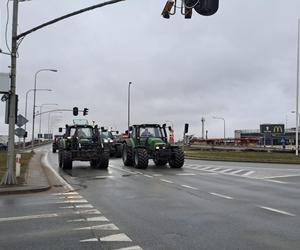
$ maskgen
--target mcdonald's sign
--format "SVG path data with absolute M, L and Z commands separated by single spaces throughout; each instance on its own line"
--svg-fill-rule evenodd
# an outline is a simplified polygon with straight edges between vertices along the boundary
M 261 124 L 260 127 L 260 132 L 263 133 L 279 134 L 283 134 L 285 132 L 284 125 L 285 124 Z

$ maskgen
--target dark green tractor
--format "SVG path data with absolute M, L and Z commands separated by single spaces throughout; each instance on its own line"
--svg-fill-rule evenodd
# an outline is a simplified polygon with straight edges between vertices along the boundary
M 145 169 L 148 165 L 149 159 L 153 159 L 155 165 L 159 166 L 163 166 L 169 163 L 170 168 L 181 168 L 184 164 L 184 154 L 182 150 L 177 146 L 169 144 L 167 137 L 166 125 L 161 126 L 157 124 L 143 124 L 141 125 L 134 125 L 129 128 L 128 138 L 124 140 L 123 149 L 123 155 L 122 153 L 123 161 L 125 166 L 133 166 L 137 168 Z
M 64 135 L 62 140 L 60 140 L 58 159 L 59 161 L 59 167 L 63 169 L 72 169 L 72 161 L 89 161 L 92 168 L 96 168 L 107 169 L 109 162 L 109 149 L 105 147 L 100 136 L 98 127 L 96 126 L 94 127 L 90 125 L 66 125 L 66 131 Z M 63 130 L 60 128 L 60 132 Z

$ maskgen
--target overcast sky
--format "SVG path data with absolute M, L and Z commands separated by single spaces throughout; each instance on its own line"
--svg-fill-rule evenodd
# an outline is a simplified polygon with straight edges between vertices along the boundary
M 132 103 L 132 123 L 163 123 L 167 120 L 174 122 L 177 137 L 182 135 L 184 122 L 190 123 L 190 133 L 201 136 L 201 116 L 206 119 L 205 127 L 209 137 L 223 137 L 223 121 L 211 118 L 216 116 L 225 117 L 227 136 L 234 136 L 234 129 L 257 129 L 260 123 L 285 123 L 287 118 L 288 127 L 294 126 L 295 118 L 291 111 L 295 109 L 296 70 L 297 56 L 297 19 L 300 15 L 300 0 L 283 0 L 220 0 L 219 12 L 210 17 L 200 16 L 195 12 L 192 19 L 186 21 L 179 12 L 169 19 L 163 19 L 160 15 L 166 0 L 128 0 L 123 2 L 97 9 L 50 26 L 26 37 L 20 47 L 17 68 L 17 92 L 19 96 L 19 113 L 24 114 L 25 93 L 28 89 L 33 88 L 35 72 L 42 68 L 57 68 L 59 73 L 41 72 L 38 77 L 37 88 L 51 88 L 53 92 L 39 92 L 37 96 L 37 104 L 48 103 L 58 103 L 60 108 L 85 107 L 89 108 L 88 120 L 94 120 L 102 126 L 113 126 L 124 132 L 127 122 L 127 89 L 129 81 L 134 82 L 131 89 Z M 33 0 L 26 2 L 21 2 L 19 8 L 19 33 L 66 13 L 101 2 L 96 0 Z M 1 20 L 1 48 L 7 52 L 5 42 L 6 0 L 0 0 Z M 71 113 L 55 114 L 53 130 L 57 132 L 59 126 L 72 121 Z M 0 103 L 0 134 L 7 134 L 8 127 L 4 123 L 4 103 Z M 7 72 L 11 61 L 8 56 L 0 54 L 0 72 Z M 32 95 L 29 96 L 29 116 L 31 123 L 32 109 Z M 47 116 L 43 120 L 43 131 L 47 131 Z M 11 37 L 11 21 L 8 33 Z M 12 9 L 12 1 L 10 1 L 10 12 Z

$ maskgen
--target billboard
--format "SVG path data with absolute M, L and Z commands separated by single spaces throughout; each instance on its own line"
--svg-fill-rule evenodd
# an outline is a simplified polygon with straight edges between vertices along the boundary
M 264 133 L 279 134 L 283 134 L 285 131 L 284 124 L 261 124 L 260 127 L 260 132 L 266 134 Z

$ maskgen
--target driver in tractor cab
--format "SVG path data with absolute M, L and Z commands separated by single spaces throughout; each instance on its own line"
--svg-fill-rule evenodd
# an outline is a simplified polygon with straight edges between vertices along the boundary
M 142 137 L 148 137 L 153 136 L 151 132 L 148 131 L 148 128 L 145 128 L 145 129 L 141 134 Z

